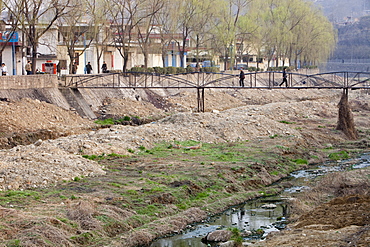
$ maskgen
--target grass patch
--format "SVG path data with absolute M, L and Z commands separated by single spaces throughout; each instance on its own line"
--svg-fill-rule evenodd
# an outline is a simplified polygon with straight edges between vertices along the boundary
M 93 122 L 100 125 L 108 125 L 123 124 L 124 122 L 128 122 L 132 120 L 133 119 L 129 116 L 124 116 L 123 118 L 117 119 L 110 118 L 102 120 L 97 120 Z M 139 117 L 135 116 L 133 118 L 139 119 Z
M 298 165 L 304 165 L 308 164 L 308 160 L 304 159 L 294 159 L 296 160 L 292 160 Z
M 32 202 L 32 201 L 36 201 L 40 200 L 41 196 L 39 192 L 27 190 L 23 191 L 16 191 L 10 190 L 12 191 L 8 191 L 2 192 L 0 194 L 0 205 L 12 204 L 25 205 L 26 205 Z
M 328 156 L 330 160 L 337 160 L 348 159 L 349 157 L 349 156 L 348 152 L 345 151 L 342 151 L 338 152 L 330 153 Z
M 297 124 L 295 122 L 291 122 L 283 120 L 282 121 L 278 121 L 278 122 L 286 124 Z

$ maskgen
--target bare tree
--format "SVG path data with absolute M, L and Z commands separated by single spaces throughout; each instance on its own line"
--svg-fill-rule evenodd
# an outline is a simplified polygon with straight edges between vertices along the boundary
M 149 50 L 151 43 L 151 34 L 155 34 L 152 31 L 157 32 L 157 30 L 154 25 L 155 24 L 156 16 L 164 6 L 164 1 L 162 0 L 150 0 L 145 4 L 146 6 L 143 10 L 141 15 L 144 17 L 141 20 L 137 29 L 138 31 L 138 43 L 140 47 L 144 57 L 144 67 L 147 68 L 148 66 L 148 60 Z
M 109 13 L 113 35 L 113 44 L 116 48 L 123 59 L 123 73 L 127 70 L 130 51 L 133 42 L 134 34 L 137 28 L 140 19 L 137 19 L 141 5 L 143 0 L 136 1 L 124 0 L 113 0 L 108 2 L 110 3 L 109 7 Z
M 93 36 L 96 51 L 97 65 L 97 72 L 100 73 L 100 62 L 101 58 L 106 50 L 107 50 L 107 46 L 112 37 L 111 34 L 112 33 L 110 29 L 109 24 L 107 21 L 107 17 L 109 12 L 108 7 L 106 1 L 92 0 L 90 1 L 86 1 L 86 6 L 87 12 L 91 18 L 91 24 L 89 29 L 90 31 L 90 35 Z
M 19 22 L 19 26 L 23 34 L 25 35 L 27 44 L 31 48 L 32 69 L 35 73 L 36 63 L 36 59 L 38 54 L 38 50 L 39 40 L 45 33 L 49 31 L 58 19 L 65 14 L 65 9 L 70 5 L 70 0 L 46 0 L 48 1 L 40 0 L 16 0 L 4 2 L 7 8 L 13 16 L 18 17 Z
M 60 38 L 66 49 L 66 52 L 70 60 L 69 65 L 69 72 L 72 73 L 74 63 L 77 63 L 79 66 L 79 58 L 90 46 L 92 42 L 94 37 L 94 33 L 92 33 L 93 28 L 92 27 L 93 23 L 90 18 L 87 14 L 87 11 L 82 11 L 85 7 L 84 2 L 78 1 L 74 1 L 71 5 L 67 10 L 66 14 L 59 18 L 57 23 L 58 25 Z
M 155 17 L 155 24 L 158 25 L 156 30 L 158 34 L 160 41 L 160 49 L 162 56 L 162 63 L 164 68 L 166 66 L 165 61 L 165 59 L 171 46 L 169 45 L 173 42 L 175 42 L 176 38 L 176 24 L 173 20 L 174 12 L 170 10 L 173 6 L 173 3 L 169 0 L 164 0 L 164 6 Z

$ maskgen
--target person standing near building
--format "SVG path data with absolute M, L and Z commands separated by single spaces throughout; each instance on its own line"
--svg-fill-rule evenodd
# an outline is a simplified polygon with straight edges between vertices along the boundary
M 108 73 L 107 66 L 106 62 L 104 61 L 102 65 L 102 69 L 101 67 L 102 70 L 102 73 Z
M 87 74 L 91 74 L 92 72 L 92 67 L 89 61 L 88 64 L 87 64 L 85 69 Z
M 240 78 L 239 82 L 241 87 L 244 87 L 244 83 L 245 75 L 244 71 L 241 69 L 240 68 L 239 80 Z
M 1 72 L 2 76 L 4 76 L 8 75 L 8 71 L 6 66 L 5 63 L 2 63 L 1 68 Z
M 27 75 L 32 75 L 32 65 L 30 61 L 27 61 L 27 65 L 26 63 L 25 68 Z
M 75 63 L 72 65 L 72 74 L 76 74 L 77 72 L 78 67 L 77 62 L 73 62 Z

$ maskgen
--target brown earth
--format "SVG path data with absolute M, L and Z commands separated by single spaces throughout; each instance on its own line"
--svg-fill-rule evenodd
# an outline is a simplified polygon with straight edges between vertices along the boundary
M 356 126 L 360 135 L 359 140 L 349 142 L 344 134 L 335 130 L 341 92 L 329 90 L 275 90 L 242 90 L 220 92 L 216 91 L 206 91 L 205 108 L 207 113 L 190 113 L 196 111 L 197 101 L 194 93 L 182 92 L 172 96 L 151 95 L 152 102 L 127 98 L 123 99 L 106 99 L 99 112 L 102 116 L 118 118 L 125 116 L 135 116 L 157 122 L 159 132 L 148 138 L 149 145 L 160 140 L 159 136 L 166 141 L 176 139 L 171 135 L 166 133 L 182 131 L 184 140 L 194 137 L 195 131 L 202 142 L 221 142 L 236 141 L 242 136 L 244 140 L 250 140 L 250 145 L 278 149 L 282 146 L 289 148 L 278 150 L 279 155 L 288 157 L 295 152 L 295 148 L 307 148 L 313 163 L 325 160 L 324 156 L 318 149 L 342 145 L 363 152 L 369 149 L 369 128 L 368 121 L 370 114 L 369 95 L 359 92 L 350 92 L 350 100 Z M 355 190 L 346 195 L 333 194 L 315 203 L 315 208 L 293 205 L 298 213 L 288 230 L 273 235 L 263 242 L 256 243 L 256 246 L 369 246 L 369 225 L 370 199 L 367 192 Z M 134 214 L 130 209 L 121 209 L 107 205 L 105 200 L 122 202 L 122 198 L 99 195 L 86 191 L 80 202 L 68 201 L 53 205 L 48 204 L 48 209 L 41 205 L 31 211 L 39 210 L 39 219 L 26 210 L 12 209 L 10 205 L 0 208 L 0 217 L 4 231 L 1 231 L 0 238 L 4 240 L 12 236 L 22 240 L 25 246 L 42 246 L 43 241 L 37 242 L 31 235 L 39 232 L 63 246 L 86 246 L 84 241 L 88 241 L 88 230 L 98 230 L 102 227 L 93 216 L 105 211 L 123 221 Z M 65 110 L 44 102 L 24 99 L 18 102 L 0 102 L 0 132 L 2 136 L 1 143 L 3 148 L 29 144 L 41 139 L 45 140 L 65 136 L 88 133 L 97 126 L 91 121 L 79 117 L 75 112 Z M 178 209 L 172 204 L 174 199 L 170 195 L 150 198 L 153 203 L 158 202 L 171 205 L 162 214 L 160 218 L 171 222 L 177 227 L 162 226 L 158 223 L 150 226 L 157 229 L 157 233 L 149 234 L 145 231 L 130 231 L 123 225 L 117 226 L 117 232 L 111 232 L 112 236 L 127 231 L 131 233 L 118 238 L 112 246 L 120 246 L 118 242 L 130 239 L 130 243 L 141 245 L 149 242 L 160 233 L 167 234 L 175 230 L 180 231 L 192 222 L 206 218 L 205 212 L 196 207 L 166 219 L 166 215 L 173 215 Z M 151 169 L 160 172 L 166 172 L 168 167 L 161 164 L 156 165 L 148 161 L 140 165 L 135 162 L 127 165 L 127 171 L 136 182 L 126 185 L 125 189 L 139 191 L 144 189 L 134 178 L 136 169 L 149 173 Z M 68 237 L 73 229 L 60 220 L 55 220 L 50 211 L 54 210 L 60 213 L 66 209 L 69 219 L 78 222 L 82 228 L 76 245 L 71 245 Z M 276 181 L 280 178 L 271 176 L 263 169 L 259 172 L 266 175 L 250 181 L 258 186 Z M 348 180 L 344 187 L 355 187 L 359 184 L 369 190 L 368 175 L 361 180 Z M 148 126 L 132 129 L 111 126 L 111 131 L 115 133 L 122 131 L 137 132 L 133 135 L 140 136 Z M 189 167 L 180 161 L 173 173 L 190 169 L 200 169 L 195 162 Z M 231 186 L 235 177 L 244 174 L 227 174 Z M 201 167 L 204 176 L 214 164 Z M 200 188 L 190 182 L 186 184 L 195 191 Z M 84 193 L 84 188 L 72 184 L 73 190 L 79 189 Z M 237 187 L 230 186 L 229 192 L 238 191 Z M 205 133 L 211 129 L 217 138 Z M 275 136 L 285 136 L 287 139 L 276 139 Z M 16 224 L 9 225 L 9 219 L 13 219 Z M 333 195 L 339 197 L 328 202 Z M 215 167 L 221 171 L 227 167 Z M 240 116 L 249 116 L 247 120 Z M 241 127 L 243 120 L 246 127 Z M 175 112 L 185 112 L 179 115 Z M 164 116 L 169 117 L 159 121 Z M 44 225 L 45 219 L 48 225 Z

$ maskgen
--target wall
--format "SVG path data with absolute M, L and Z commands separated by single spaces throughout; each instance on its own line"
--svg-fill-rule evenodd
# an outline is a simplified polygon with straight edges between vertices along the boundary
M 1 76 L 0 81 L 0 90 L 9 89 L 21 89 L 42 88 L 56 88 L 58 85 L 58 79 L 56 75 L 41 74 L 39 75 L 26 75 L 20 76 L 22 75 L 14 76 Z

